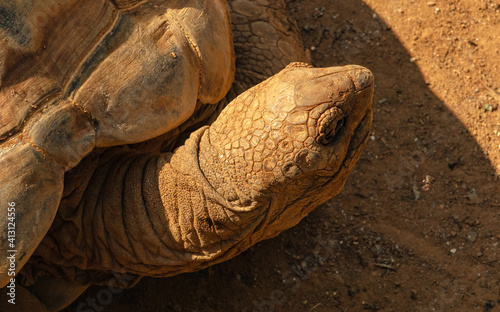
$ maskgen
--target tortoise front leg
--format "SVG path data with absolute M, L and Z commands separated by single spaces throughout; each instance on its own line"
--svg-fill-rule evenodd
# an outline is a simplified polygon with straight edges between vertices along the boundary
M 0 287 L 5 287 L 14 276 L 25 264 L 48 230 L 57 211 L 62 194 L 64 169 L 59 164 L 46 160 L 44 156 L 30 144 L 21 142 L 13 148 L 5 148 L 0 150 L 0 197 L 2 201 L 2 214 L 0 218 Z
M 45 113 L 38 115 L 31 120 L 12 145 L 3 146 L 0 150 L 0 197 L 3 201 L 4 213 L 0 218 L 0 286 L 5 286 L 9 281 L 25 264 L 50 227 L 58 208 L 62 196 L 64 180 L 64 172 L 73 167 L 94 147 L 95 132 L 90 120 L 68 101 L 60 100 L 48 108 Z

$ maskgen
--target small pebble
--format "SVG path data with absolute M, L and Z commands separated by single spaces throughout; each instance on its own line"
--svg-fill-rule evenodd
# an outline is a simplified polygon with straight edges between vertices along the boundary
M 450 251 L 450 253 L 455 254 L 457 250 L 456 248 L 452 248 Z
M 417 294 L 416 290 L 412 290 L 411 293 L 410 297 L 412 298 L 410 299 L 415 299 L 413 300 L 417 299 Z
M 473 243 L 474 242 L 475 242 L 478 236 L 479 235 L 475 232 L 470 232 L 467 237 L 468 240 Z
M 315 29 L 315 27 L 310 25 L 305 25 L 302 27 L 304 31 L 309 32 Z
M 410 62 L 413 63 L 417 61 L 417 59 L 413 57 L 411 59 L 410 57 Z
M 436 4 L 436 2 L 427 2 L 427 5 L 430 6 L 435 6 Z
M 488 112 L 486 111 L 492 112 L 494 109 L 493 105 L 489 104 L 485 104 L 483 108 L 484 112 Z

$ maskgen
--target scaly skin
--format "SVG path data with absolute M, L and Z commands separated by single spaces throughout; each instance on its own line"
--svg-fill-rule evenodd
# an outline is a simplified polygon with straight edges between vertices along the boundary
M 371 104 L 373 93 L 373 77 L 368 70 L 357 66 L 317 69 L 301 64 L 292 64 L 280 73 L 242 94 L 227 106 L 213 125 L 194 132 L 184 145 L 173 153 L 143 154 L 127 148 L 104 153 L 101 163 L 92 177 L 82 200 L 75 209 L 62 210 L 51 229 L 37 250 L 35 258 L 39 270 L 64 275 L 77 272 L 77 282 L 106 283 L 110 270 L 144 276 L 168 276 L 197 270 L 230 259 L 259 241 L 272 237 L 297 223 L 315 207 L 338 193 L 358 158 L 366 140 L 371 123 Z M 53 254 L 56 247 L 60 254 Z
M 231 18 L 236 58 L 236 84 L 243 86 L 239 93 L 259 83 L 282 70 L 291 62 L 311 62 L 310 57 L 306 56 L 296 23 L 287 13 L 284 0 L 264 1 L 237 0 L 228 2 L 231 9 Z

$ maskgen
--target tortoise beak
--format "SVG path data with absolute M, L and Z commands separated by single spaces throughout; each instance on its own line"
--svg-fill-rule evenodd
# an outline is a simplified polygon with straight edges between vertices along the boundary
M 348 72 L 356 88 L 355 95 L 351 101 L 348 109 L 350 110 L 348 120 L 351 124 L 348 126 L 352 134 L 350 140 L 348 151 L 347 158 L 351 158 L 353 153 L 356 154 L 360 154 L 361 150 L 368 138 L 372 123 L 373 113 L 372 106 L 374 91 L 374 78 L 372 73 L 366 68 L 358 66 L 352 66 L 352 69 Z
M 359 92 L 367 88 L 373 87 L 374 81 L 374 77 L 370 70 L 364 67 L 355 65 L 349 65 L 351 66 L 347 66 L 349 75 L 356 88 L 356 92 Z

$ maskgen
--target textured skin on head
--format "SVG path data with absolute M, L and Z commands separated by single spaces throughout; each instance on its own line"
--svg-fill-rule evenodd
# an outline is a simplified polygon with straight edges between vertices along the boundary
M 287 220 L 282 220 L 275 225 L 276 229 L 268 232 L 255 233 L 257 237 L 271 237 L 297 223 L 312 209 L 338 193 L 359 155 L 371 123 L 371 99 L 373 91 L 357 83 L 356 78 L 373 83 L 370 72 L 360 67 L 352 66 L 337 68 L 314 69 L 304 63 L 292 63 L 283 71 L 239 96 L 221 114 L 208 130 L 200 143 L 200 166 L 210 184 L 234 207 L 245 210 L 252 209 L 263 198 L 270 197 L 284 204 L 291 199 L 304 202 L 301 209 L 290 209 L 291 214 Z M 271 221 L 283 213 L 281 208 L 268 208 Z M 333 183 L 329 189 L 322 189 L 323 184 Z M 328 135 L 335 135 L 335 141 L 328 140 Z M 355 133 L 363 133 L 361 137 Z

